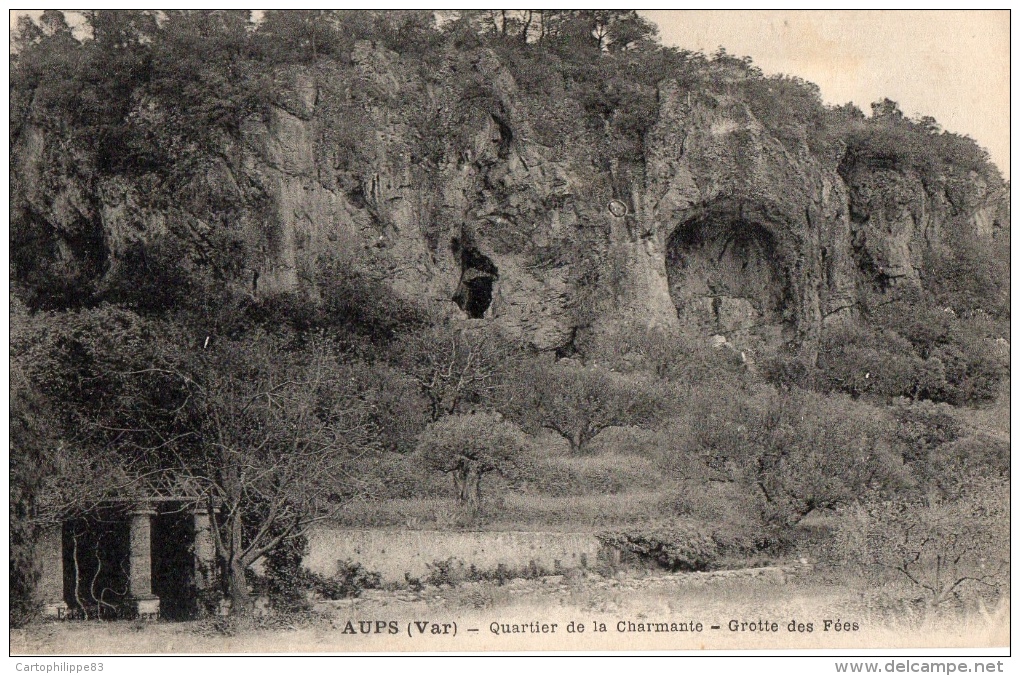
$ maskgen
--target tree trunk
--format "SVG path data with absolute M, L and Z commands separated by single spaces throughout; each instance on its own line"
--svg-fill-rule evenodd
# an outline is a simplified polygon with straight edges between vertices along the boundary
M 227 594 L 231 603 L 230 614 L 235 615 L 245 615 L 251 610 L 252 600 L 248 591 L 245 570 L 239 559 L 235 558 L 228 563 L 227 579 L 228 587 Z
M 474 463 L 464 462 L 452 472 L 455 486 L 457 503 L 473 512 L 478 511 L 481 501 L 481 491 L 480 486 L 481 474 Z
M 583 430 L 578 429 L 569 439 L 571 454 L 574 455 L 580 455 L 585 450 L 586 440 Z
M 459 505 L 467 502 L 469 490 L 469 466 L 462 462 L 452 472 L 455 488 L 456 499 Z
M 253 605 L 248 589 L 244 565 L 242 559 L 243 543 L 242 521 L 240 513 L 236 511 L 230 517 L 229 532 L 228 555 L 225 562 L 226 566 L 225 576 L 227 585 L 227 596 L 231 604 L 230 611 L 232 615 L 246 615 Z
M 476 513 L 480 510 L 481 504 L 481 492 L 480 485 L 482 474 L 476 467 L 472 473 L 469 469 L 469 474 L 467 480 L 467 505 L 471 511 Z

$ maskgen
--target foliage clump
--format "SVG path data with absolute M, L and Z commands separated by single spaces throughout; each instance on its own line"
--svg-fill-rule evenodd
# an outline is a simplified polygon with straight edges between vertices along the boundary
M 963 493 L 951 501 L 927 503 L 905 499 L 865 503 L 848 508 L 841 523 L 841 530 L 837 535 L 837 558 L 879 583 L 897 582 L 905 584 L 932 606 L 982 598 L 995 598 L 1008 586 L 1009 564 L 1008 532 L 1009 490 L 1007 482 L 997 479 L 972 482 Z
M 717 554 L 716 543 L 700 528 L 687 524 L 676 524 L 658 529 L 611 533 L 600 533 L 598 537 L 603 546 L 622 553 L 640 561 L 650 562 L 672 572 L 684 571 L 689 572 L 706 570 L 716 560 Z
M 313 573 L 309 575 L 313 590 L 323 598 L 333 600 L 359 597 L 364 590 L 378 589 L 382 587 L 381 574 L 367 570 L 362 564 L 348 560 L 337 560 L 334 574 L 327 577 Z
M 532 445 L 525 434 L 516 426 L 494 413 L 472 413 L 464 415 L 451 415 L 429 426 L 419 437 L 417 452 L 426 469 L 449 474 L 453 479 L 457 502 L 476 510 L 480 507 L 482 481 L 486 474 L 495 473 L 506 476 L 510 475 L 529 461 Z

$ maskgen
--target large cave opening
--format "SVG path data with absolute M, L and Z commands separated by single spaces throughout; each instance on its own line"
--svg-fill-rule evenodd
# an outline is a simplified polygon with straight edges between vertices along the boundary
M 787 276 L 776 239 L 764 226 L 726 214 L 709 214 L 686 222 L 677 227 L 667 241 L 666 264 L 670 293 L 682 324 L 708 334 L 721 335 L 741 346 L 778 342 L 786 338 L 791 328 L 786 311 L 790 296 Z
M 498 270 L 495 264 L 486 256 L 469 244 L 463 244 L 455 239 L 452 243 L 452 248 L 459 253 L 461 265 L 461 277 L 456 291 L 452 299 L 470 318 L 477 319 L 483 318 L 491 303 L 494 284 L 498 279 Z

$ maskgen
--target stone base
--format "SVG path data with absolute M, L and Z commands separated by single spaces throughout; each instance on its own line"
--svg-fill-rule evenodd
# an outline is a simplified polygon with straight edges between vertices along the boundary
M 43 618 L 52 619 L 58 619 L 62 620 L 68 618 L 68 607 L 66 603 L 62 601 L 52 601 L 44 602 L 41 609 L 41 614 Z
M 154 595 L 149 597 L 130 599 L 126 599 L 127 607 L 140 619 L 149 619 L 154 620 L 159 618 L 160 599 Z

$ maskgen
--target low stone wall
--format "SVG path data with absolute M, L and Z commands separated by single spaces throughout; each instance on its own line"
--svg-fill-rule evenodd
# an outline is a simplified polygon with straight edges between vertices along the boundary
M 367 570 L 379 572 L 384 582 L 404 582 L 406 572 L 413 577 L 425 578 L 428 574 L 427 564 L 455 557 L 468 566 L 474 565 L 479 571 L 494 571 L 500 563 L 511 570 L 524 568 L 534 561 L 537 566 L 552 571 L 558 566 L 566 569 L 594 565 L 601 545 L 594 535 L 589 533 L 535 532 L 465 532 L 390 530 L 348 530 L 321 528 L 309 534 L 309 550 L 304 559 L 305 565 L 314 572 L 326 575 L 333 574 L 337 560 L 346 559 L 362 564 Z

